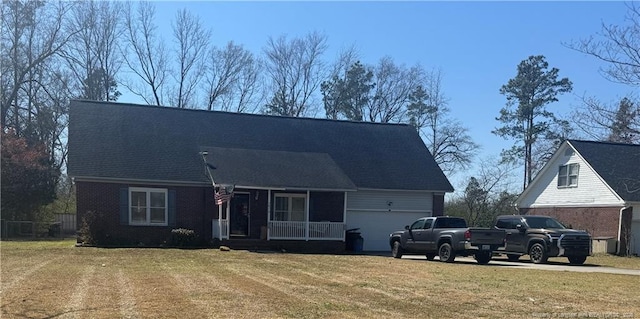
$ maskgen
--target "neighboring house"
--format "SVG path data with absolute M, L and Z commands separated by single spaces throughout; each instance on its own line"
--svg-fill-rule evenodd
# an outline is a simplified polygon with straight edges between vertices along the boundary
M 597 238 L 612 238 L 618 242 L 616 252 L 620 254 L 640 254 L 640 145 L 571 140 L 564 142 L 545 166 L 517 200 L 517 205 L 521 214 L 549 215 L 574 228 L 585 229 Z
M 232 247 L 244 240 L 297 249 L 344 249 L 345 230 L 359 228 L 364 241 L 364 250 L 389 250 L 388 235 L 419 217 L 443 215 L 444 194 L 454 190 L 414 128 L 408 125 L 371 123 L 271 116 L 75 100 L 70 103 L 69 122 L 69 174 L 76 184 L 78 224 L 89 211 L 99 218 L 99 224 L 106 237 L 115 244 L 159 245 L 168 238 L 173 228 L 189 228 L 208 241 L 218 237 Z M 207 165 L 217 185 L 234 186 L 231 201 L 216 207 L 213 188 L 206 170 Z

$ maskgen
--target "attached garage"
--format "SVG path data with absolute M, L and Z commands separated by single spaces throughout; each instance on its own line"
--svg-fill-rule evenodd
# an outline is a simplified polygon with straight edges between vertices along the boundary
M 403 229 L 405 225 L 409 225 L 418 218 L 432 215 L 433 197 L 433 192 L 409 192 L 370 190 L 364 190 L 355 192 L 349 192 L 347 198 L 347 204 L 346 229 L 358 228 L 364 240 L 363 245 L 363 251 L 390 251 L 388 240 L 391 232 Z
M 409 212 L 402 213 L 398 212 L 377 212 L 356 211 L 347 213 L 347 229 L 359 228 L 360 233 L 364 240 L 363 245 L 363 250 L 368 251 L 390 251 L 389 240 L 389 234 L 394 231 L 403 229 L 405 225 L 409 225 L 418 218 L 432 215 L 423 213 Z

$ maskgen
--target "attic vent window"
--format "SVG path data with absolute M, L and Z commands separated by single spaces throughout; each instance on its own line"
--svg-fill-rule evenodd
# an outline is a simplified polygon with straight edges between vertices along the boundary
M 579 164 L 575 163 L 560 166 L 558 174 L 557 183 L 558 188 L 571 187 L 577 187 L 578 185 Z

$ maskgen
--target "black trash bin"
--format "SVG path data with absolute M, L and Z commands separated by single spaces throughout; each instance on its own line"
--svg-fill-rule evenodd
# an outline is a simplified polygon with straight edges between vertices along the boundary
M 350 229 L 346 231 L 345 244 L 345 250 L 348 251 L 352 251 L 357 252 L 362 251 L 363 245 L 363 236 L 362 238 L 360 231 L 359 233 L 359 228 L 353 228 L 355 229 Z

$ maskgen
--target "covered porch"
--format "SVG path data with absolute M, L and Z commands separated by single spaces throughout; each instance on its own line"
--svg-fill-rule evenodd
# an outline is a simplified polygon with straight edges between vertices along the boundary
M 345 241 L 346 219 L 346 204 L 347 192 L 325 191 L 299 191 L 288 189 L 241 189 L 236 192 L 229 202 L 218 206 L 218 216 L 211 221 L 212 239 L 225 240 L 257 239 L 267 241 L 279 240 L 292 241 Z M 266 200 L 260 199 L 266 196 Z
M 233 196 L 229 202 L 216 206 L 218 213 L 211 222 L 213 239 L 228 240 L 298 241 L 302 242 L 315 241 L 337 241 L 343 243 L 345 239 L 347 193 L 356 190 L 355 186 L 327 153 L 314 153 L 207 147 L 201 149 L 209 155 L 207 161 L 212 164 L 211 175 L 218 185 L 234 185 Z

